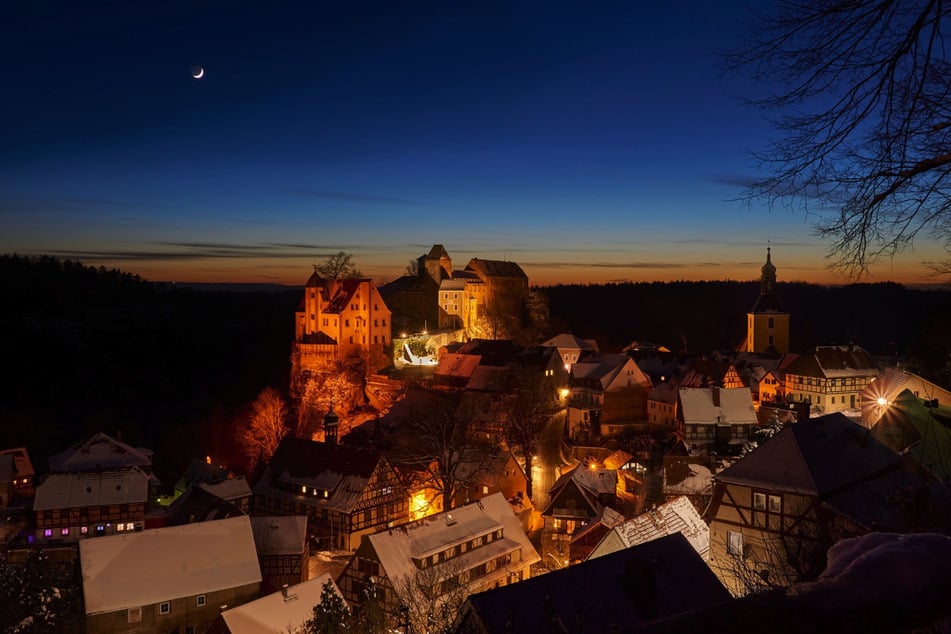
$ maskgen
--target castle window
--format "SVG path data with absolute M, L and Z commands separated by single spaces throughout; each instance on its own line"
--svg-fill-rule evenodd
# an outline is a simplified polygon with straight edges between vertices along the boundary
M 773 327 L 774 329 L 774 319 L 773 317 L 769 317 L 768 320 L 768 328 L 772 329 Z
M 376 318 L 374 321 L 374 327 L 378 327 L 379 323 L 378 325 L 378 321 Z
M 386 344 L 386 335 L 382 335 L 382 343 L 385 344 Z
M 353 344 L 353 338 L 351 335 L 349 338 L 349 343 L 352 344 Z
M 345 321 L 345 327 L 350 327 L 350 321 L 351 320 L 347 319 Z
M 378 336 L 376 335 L 374 335 L 374 344 L 377 344 L 378 342 Z
M 386 327 L 386 321 L 384 318 L 382 321 L 382 326 Z

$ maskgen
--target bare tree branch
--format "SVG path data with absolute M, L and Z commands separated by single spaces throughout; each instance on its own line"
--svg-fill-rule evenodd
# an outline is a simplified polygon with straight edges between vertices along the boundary
M 780 136 L 755 156 L 767 175 L 751 184 L 743 196 L 748 203 L 758 199 L 820 215 L 814 226 L 817 235 L 832 239 L 829 256 L 833 266 L 855 277 L 867 277 L 870 264 L 910 248 L 919 236 L 947 242 L 951 235 L 949 195 L 945 182 L 951 171 L 951 74 L 942 32 L 951 8 L 940 0 L 821 0 L 817 2 L 781 0 L 774 15 L 754 14 L 748 43 L 722 57 L 727 71 L 749 73 L 760 85 L 777 88 L 778 92 L 749 101 L 769 116 Z

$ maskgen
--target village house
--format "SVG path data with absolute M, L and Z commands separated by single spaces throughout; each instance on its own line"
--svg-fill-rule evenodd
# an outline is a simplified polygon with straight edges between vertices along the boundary
M 33 503 L 35 519 L 35 536 L 38 543 L 66 542 L 145 529 L 146 507 L 151 491 L 159 483 L 151 473 L 151 451 L 132 447 L 105 434 L 98 433 L 49 458 L 50 471 L 37 486 Z
M 900 456 L 875 440 L 868 430 L 838 412 L 786 426 L 766 442 L 715 476 L 713 498 L 706 514 L 710 529 L 710 559 L 712 567 L 734 594 L 742 595 L 763 582 L 781 586 L 816 576 L 823 569 L 826 549 L 839 539 L 863 534 L 872 530 L 909 531 L 909 519 L 926 517 L 925 509 L 905 508 L 917 496 L 912 492 L 924 486 L 923 481 L 902 469 Z M 908 496 L 896 496 L 897 491 L 905 491 Z
M 111 634 L 141 632 L 206 632 L 224 608 L 237 606 L 258 597 L 261 578 L 249 517 L 232 518 L 115 535 L 98 539 L 81 540 L 79 553 L 87 634 Z
M 873 437 L 884 445 L 904 456 L 907 467 L 916 469 L 924 478 L 951 483 L 951 427 L 948 423 L 951 418 L 951 407 L 942 405 L 935 399 L 920 399 L 909 389 L 905 389 L 881 406 L 875 405 L 883 411 L 873 418 L 874 422 L 870 430 Z
M 784 385 L 785 398 L 789 402 L 808 402 L 816 413 L 829 413 L 847 410 L 858 410 L 861 406 L 861 394 L 869 384 L 876 380 L 879 370 L 869 354 L 859 346 L 850 344 L 845 346 L 818 346 L 812 352 L 801 354 L 785 368 Z
M 307 580 L 310 551 L 307 529 L 307 518 L 303 516 L 255 516 L 250 519 L 262 577 L 261 586 L 261 593 L 270 593 L 288 585 L 295 585 Z
M 541 346 L 551 348 L 555 348 L 566 372 L 570 371 L 571 367 L 586 355 L 591 355 L 599 353 L 597 342 L 593 339 L 582 339 L 570 333 L 562 333 L 542 343 Z
M 408 500 L 406 492 L 389 461 L 381 453 L 337 444 L 335 431 L 327 434 L 328 442 L 320 442 L 291 437 L 284 437 L 254 488 L 254 515 L 303 515 L 307 517 L 309 534 L 317 540 L 323 549 L 354 550 L 359 543 L 361 536 L 376 530 L 404 522 L 408 519 Z
M 339 589 L 350 604 L 360 605 L 362 592 L 371 582 L 375 584 L 386 608 L 394 611 L 401 605 L 414 604 L 411 586 L 423 583 L 437 596 L 448 594 L 456 585 L 470 593 L 521 581 L 531 576 L 530 566 L 539 561 L 537 552 L 522 529 L 509 504 L 500 492 L 469 504 L 413 522 L 364 536 L 357 551 L 338 578 Z
M 655 386 L 648 396 L 648 420 L 651 431 L 679 432 L 680 427 L 677 416 L 677 406 L 679 394 L 678 387 L 668 382 L 664 382 Z
M 8 505 L 15 499 L 27 500 L 35 495 L 35 473 L 27 449 L 22 447 L 0 450 L 0 460 L 5 456 L 9 456 L 9 467 L 8 484 L 11 489 L 6 499 Z
M 593 462 L 589 464 L 581 464 L 560 476 L 550 490 L 550 503 L 542 513 L 546 523 L 546 531 L 550 533 L 571 535 L 579 528 L 586 525 L 601 516 L 605 507 L 619 507 L 619 500 L 617 495 L 618 479 L 617 471 L 605 468 Z
M 607 436 L 618 435 L 627 430 L 646 431 L 648 426 L 647 411 L 648 396 L 653 389 L 650 378 L 643 373 L 631 357 L 621 354 L 600 354 L 587 357 L 571 366 L 567 402 L 566 427 L 570 437 L 577 442 L 585 442 Z
M 702 455 L 714 452 L 721 454 L 726 453 L 731 446 L 736 447 L 746 442 L 757 421 L 751 393 L 749 387 L 728 389 L 716 387 L 706 388 L 680 388 L 679 393 L 678 414 L 682 427 L 684 440 L 693 455 Z

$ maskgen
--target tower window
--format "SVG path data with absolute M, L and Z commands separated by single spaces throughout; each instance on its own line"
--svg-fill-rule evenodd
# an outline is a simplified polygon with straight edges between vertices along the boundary
M 768 320 L 768 328 L 772 329 L 773 327 L 774 329 L 774 319 L 773 317 L 769 317 Z

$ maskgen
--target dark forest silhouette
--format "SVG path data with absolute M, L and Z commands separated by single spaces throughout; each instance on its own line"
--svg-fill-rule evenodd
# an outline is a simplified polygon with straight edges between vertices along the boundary
M 44 471 L 48 452 L 58 452 L 91 432 L 121 433 L 125 442 L 154 449 L 158 472 L 179 473 L 191 458 L 210 454 L 226 458 L 233 450 L 233 421 L 265 387 L 287 388 L 294 310 L 300 298 L 300 288 L 278 287 L 272 291 L 239 292 L 154 284 L 126 273 L 45 257 L 0 256 L 0 278 L 3 282 L 0 340 L 8 371 L 0 392 L 0 447 L 27 446 L 38 470 Z M 743 340 L 746 314 L 758 294 L 759 283 L 723 281 L 557 286 L 541 289 L 550 298 L 551 333 L 568 332 L 597 339 L 603 350 L 617 350 L 637 339 L 691 352 L 729 351 Z M 897 284 L 863 284 L 832 288 L 809 284 L 779 284 L 778 291 L 790 318 L 793 351 L 812 345 L 855 342 L 875 354 L 904 359 L 913 371 L 947 384 L 951 331 L 951 291 L 912 290 Z

